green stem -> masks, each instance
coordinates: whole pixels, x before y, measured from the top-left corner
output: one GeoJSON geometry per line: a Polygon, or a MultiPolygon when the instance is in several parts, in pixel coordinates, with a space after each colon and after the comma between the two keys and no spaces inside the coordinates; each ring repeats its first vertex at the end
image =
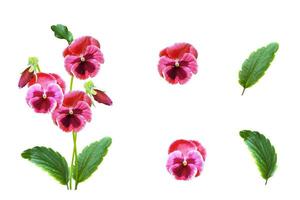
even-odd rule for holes
{"type": "Polygon", "coordinates": [[[71,92],[73,88],[73,84],[74,76],[72,74],[70,82],[70,92],[71,92]]]}
{"type": "MultiPolygon", "coordinates": [[[[70,170],[70,182],[69,187],[72,191],[72,179],[74,171],[73,170],[73,166],[75,166],[76,173],[74,174],[77,174],[77,147],[76,143],[77,141],[77,133],[73,131],[72,133],[73,139],[73,150],[71,163],[70,170]]],[[[75,189],[77,189],[77,182],[75,178],[75,182],[76,184],[75,189]]]]}
{"type": "MultiPolygon", "coordinates": [[[[73,150],[71,163],[70,168],[69,186],[70,190],[72,190],[72,180],[73,174],[74,172],[73,173],[74,158],[75,160],[75,164],[77,161],[77,148],[76,144],[77,138],[77,133],[73,131],[72,133],[73,139],[73,150]]],[[[70,85],[70,92],[72,91],[73,87],[74,76],[71,76],[70,85]]],[[[77,185],[76,188],[77,190],[77,185]]]]}
{"type": "Polygon", "coordinates": [[[69,181],[69,187],[71,191],[72,189],[72,179],[73,169],[74,155],[74,147],[73,149],[72,158],[70,166],[70,170],[69,181]]]}
{"type": "Polygon", "coordinates": [[[77,143],[76,145],[77,139],[77,133],[75,132],[73,132],[73,144],[74,148],[73,149],[73,153],[75,157],[75,164],[74,162],[75,170],[76,170],[75,173],[75,190],[77,190],[77,184],[78,186],[77,180],[78,168],[77,164],[78,160],[77,151],[77,143]]]}
{"type": "Polygon", "coordinates": [[[38,72],[41,72],[41,70],[38,64],[36,66],[38,72]]]}

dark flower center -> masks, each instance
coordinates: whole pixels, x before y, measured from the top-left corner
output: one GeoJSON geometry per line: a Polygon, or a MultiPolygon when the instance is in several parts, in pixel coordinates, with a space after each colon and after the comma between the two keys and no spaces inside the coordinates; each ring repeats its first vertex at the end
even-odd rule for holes
{"type": "Polygon", "coordinates": [[[173,80],[175,80],[178,75],[179,79],[183,80],[184,79],[187,77],[187,73],[180,67],[175,67],[171,69],[167,72],[167,75],[173,80]]]}

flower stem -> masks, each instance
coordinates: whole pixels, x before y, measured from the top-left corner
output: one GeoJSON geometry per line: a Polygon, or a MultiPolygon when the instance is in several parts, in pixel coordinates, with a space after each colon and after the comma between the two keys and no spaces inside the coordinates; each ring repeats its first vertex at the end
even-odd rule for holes
{"type": "Polygon", "coordinates": [[[71,92],[73,88],[73,84],[74,76],[72,74],[70,82],[70,92],[71,92]]]}
{"type": "Polygon", "coordinates": [[[38,72],[41,72],[41,70],[38,64],[36,66],[38,72]]]}
{"type": "MultiPolygon", "coordinates": [[[[73,150],[71,163],[70,168],[69,186],[70,190],[72,190],[72,180],[74,171],[73,170],[73,166],[75,166],[76,173],[77,175],[77,144],[76,146],[77,138],[77,134],[74,130],[72,133],[73,139],[73,150]],[[75,160],[75,165],[74,163],[75,160]]],[[[74,76],[72,74],[70,82],[70,92],[72,91],[73,87],[74,76]]],[[[77,189],[77,185],[76,183],[75,189],[77,189]]],[[[75,183],[77,182],[75,178],[75,183]]]]}
{"type": "MultiPolygon", "coordinates": [[[[77,143],[76,145],[77,137],[77,133],[73,131],[72,136],[73,134],[73,146],[74,144],[73,149],[73,154],[75,158],[74,162],[75,160],[74,166],[75,166],[74,170],[75,168],[75,190],[77,190],[77,184],[78,186],[77,182],[77,178],[78,168],[77,164],[78,160],[77,153],[77,143]]],[[[73,172],[74,174],[74,171],[73,172]]]]}
{"type": "MultiPolygon", "coordinates": [[[[73,139],[73,150],[71,163],[70,170],[70,175],[69,179],[70,183],[69,182],[69,187],[72,191],[72,178],[74,173],[73,169],[76,169],[75,174],[77,174],[77,144],[76,146],[77,138],[77,133],[73,131],[72,133],[73,139]]],[[[75,185],[75,191],[77,188],[77,181],[75,178],[76,187],[75,185]]]]}

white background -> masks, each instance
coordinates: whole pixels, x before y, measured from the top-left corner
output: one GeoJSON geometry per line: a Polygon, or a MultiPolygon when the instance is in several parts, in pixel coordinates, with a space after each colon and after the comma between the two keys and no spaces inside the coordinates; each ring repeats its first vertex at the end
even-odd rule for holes
{"type": "MultiPolygon", "coordinates": [[[[113,0],[105,1],[12,1],[1,1],[0,19],[1,23],[0,51],[1,59],[1,135],[0,144],[1,164],[0,199],[138,199],[152,200],[157,199],[279,199],[299,199],[300,158],[299,153],[300,74],[299,57],[300,31],[299,27],[300,7],[296,1],[265,1],[261,0],[237,1],[196,0],[170,1],[113,0]],[[17,85],[20,73],[26,66],[28,56],[39,56],[42,71],[60,73],[68,83],[69,77],[64,68],[62,52],[68,43],[55,38],[49,26],[58,23],[66,24],[74,36],[91,35],[99,40],[105,57],[105,62],[99,74],[94,80],[95,84],[109,94],[115,103],[112,107],[98,105],[93,111],[93,119],[78,136],[78,148],[82,149],[85,145],[104,136],[112,136],[113,143],[103,163],[90,179],[79,185],[79,190],[75,192],[67,191],[65,187],[58,184],[43,171],[20,157],[22,151],[37,145],[48,146],[62,153],[70,163],[72,144],[71,135],[64,133],[52,123],[50,115],[35,114],[25,103],[26,88],[18,90],[17,85]],[[194,45],[198,51],[199,72],[186,85],[171,85],[161,78],[157,72],[158,54],[161,49],[176,42],[188,42],[194,45]],[[168,145],[178,138],[199,140],[207,149],[207,159],[204,170],[201,176],[189,182],[177,181],[165,170],[168,145]],[[259,131],[267,136],[275,146],[278,154],[278,169],[267,185],[265,185],[246,146],[238,135],[241,129],[250,129],[259,131]],[[243,62],[252,51],[275,40],[281,45],[276,58],[264,77],[253,87],[246,90],[245,95],[241,96],[242,89],[238,83],[238,72],[243,62]]],[[[75,87],[79,90],[84,82],[75,80],[75,87]]]]}

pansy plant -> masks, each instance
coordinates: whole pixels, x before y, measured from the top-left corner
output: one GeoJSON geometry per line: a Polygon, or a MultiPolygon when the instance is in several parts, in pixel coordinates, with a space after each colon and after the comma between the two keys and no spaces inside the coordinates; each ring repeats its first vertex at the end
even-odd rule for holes
{"type": "Polygon", "coordinates": [[[112,105],[111,99],[101,90],[95,88],[94,83],[90,80],[84,84],[84,91],[77,90],[73,90],[74,77],[81,80],[85,80],[96,76],[100,69],[100,65],[104,63],[103,55],[100,49],[100,43],[94,38],[90,36],[83,36],[73,40],[73,36],[66,26],[60,24],[51,26],[51,28],[57,38],[66,40],[68,45],[63,52],[65,68],[70,75],[70,86],[68,91],[66,91],[66,85],[64,81],[58,74],[42,72],[38,63],[37,57],[29,57],[28,65],[22,73],[17,86],[21,88],[28,86],[26,97],[26,101],[29,106],[34,112],[43,114],[50,113],[53,121],[56,126],[64,132],[68,133],[72,133],[73,145],[73,151],[70,166],[64,157],[58,152],[50,148],[38,146],[26,150],[22,153],[22,157],[29,160],[46,171],[60,183],[66,186],[68,190],[77,189],[79,183],[83,182],[92,175],[104,158],[112,141],[111,137],[105,137],[98,141],[92,143],[83,149],[79,155],[77,152],[77,133],[83,130],[86,124],[92,120],[92,110],[93,100],[106,105],[112,105]]]}

